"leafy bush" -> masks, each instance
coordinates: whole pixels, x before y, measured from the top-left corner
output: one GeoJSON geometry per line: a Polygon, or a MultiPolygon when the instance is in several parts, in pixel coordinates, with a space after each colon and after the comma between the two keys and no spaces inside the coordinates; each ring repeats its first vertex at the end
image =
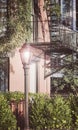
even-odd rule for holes
{"type": "MultiPolygon", "coordinates": [[[[76,95],[72,95],[66,98],[65,98],[60,95],[54,95],[54,97],[50,98],[49,96],[42,94],[30,94],[29,97],[29,122],[30,128],[40,130],[47,128],[48,129],[60,129],[70,130],[68,129],[78,130],[78,96],[76,95]]],[[[20,92],[10,92],[1,94],[0,95],[0,130],[15,130],[16,128],[16,119],[12,112],[11,111],[10,107],[9,107],[8,103],[10,103],[10,101],[15,101],[17,105],[18,104],[20,103],[21,99],[24,99],[24,94],[20,92]]]]}
{"type": "Polygon", "coordinates": [[[46,128],[63,129],[70,129],[71,123],[71,111],[69,101],[64,99],[64,98],[58,95],[53,98],[52,99],[45,95],[35,94],[35,95],[31,97],[29,108],[29,114],[30,122],[30,126],[31,128],[40,129],[38,130],[46,128]]]}
{"type": "Polygon", "coordinates": [[[71,121],[72,127],[74,130],[78,130],[78,96],[76,95],[72,95],[69,97],[70,103],[71,111],[72,123],[71,121]]]}
{"type": "Polygon", "coordinates": [[[45,100],[44,95],[37,94],[33,94],[35,95],[32,95],[30,99],[29,112],[30,126],[32,128],[38,129],[42,129],[43,128],[45,124],[45,120],[43,116],[44,107],[45,103],[45,100]]]}
{"type": "Polygon", "coordinates": [[[21,92],[14,91],[16,92],[11,92],[3,93],[5,98],[6,98],[8,102],[15,101],[18,103],[20,100],[24,99],[24,94],[21,92]]]}
{"type": "Polygon", "coordinates": [[[53,107],[51,111],[51,126],[52,128],[56,128],[59,129],[57,128],[62,129],[70,129],[71,123],[71,111],[69,103],[69,101],[65,99],[61,96],[60,95],[56,95],[53,99],[52,97],[52,103],[53,107]]]}
{"type": "Polygon", "coordinates": [[[6,99],[5,99],[3,94],[0,94],[0,130],[16,130],[16,119],[11,110],[6,99]]]}

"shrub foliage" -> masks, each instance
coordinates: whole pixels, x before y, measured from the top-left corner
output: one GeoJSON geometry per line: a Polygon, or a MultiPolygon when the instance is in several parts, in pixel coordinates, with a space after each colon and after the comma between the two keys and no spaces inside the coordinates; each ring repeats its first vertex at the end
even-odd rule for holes
{"type": "MultiPolygon", "coordinates": [[[[53,129],[66,130],[71,130],[69,129],[77,130],[78,128],[78,96],[76,95],[69,95],[69,97],[63,97],[60,95],[54,95],[54,96],[50,98],[48,95],[40,94],[30,94],[29,97],[29,125],[31,129],[37,130],[50,129],[55,130],[53,129]]],[[[21,98],[23,101],[24,97],[24,94],[20,92],[9,92],[7,93],[0,93],[0,130],[14,130],[16,129],[16,125],[17,123],[16,118],[13,114],[10,108],[9,103],[12,101],[16,101],[17,104],[20,103],[21,98]]],[[[22,123],[22,118],[21,121],[22,123]]]]}
{"type": "Polygon", "coordinates": [[[7,100],[5,99],[3,94],[0,94],[0,130],[16,130],[16,119],[11,110],[9,105],[8,104],[7,100]]]}
{"type": "Polygon", "coordinates": [[[71,111],[69,103],[69,101],[64,99],[63,97],[58,95],[58,96],[53,97],[55,98],[49,98],[48,96],[44,95],[34,95],[31,99],[33,100],[30,100],[29,110],[30,124],[31,128],[39,129],[39,130],[47,128],[58,129],[70,129],[71,125],[71,111]]]}

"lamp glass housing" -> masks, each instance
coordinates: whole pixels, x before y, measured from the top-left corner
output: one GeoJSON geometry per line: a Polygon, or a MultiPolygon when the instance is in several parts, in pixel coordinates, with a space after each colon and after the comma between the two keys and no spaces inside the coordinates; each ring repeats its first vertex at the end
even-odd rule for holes
{"type": "Polygon", "coordinates": [[[32,54],[31,54],[29,46],[26,45],[26,47],[24,44],[20,50],[20,54],[21,60],[23,65],[30,64],[32,54]]]}

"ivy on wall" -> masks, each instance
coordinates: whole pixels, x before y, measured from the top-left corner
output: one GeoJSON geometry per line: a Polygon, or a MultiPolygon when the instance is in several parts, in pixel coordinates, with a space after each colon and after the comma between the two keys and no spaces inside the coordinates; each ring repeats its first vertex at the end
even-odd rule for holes
{"type": "Polygon", "coordinates": [[[54,1],[52,2],[50,1],[52,0],[45,0],[44,5],[44,9],[48,10],[50,15],[55,12],[57,15],[59,19],[60,17],[60,7],[59,2],[54,1]],[[55,5],[51,7],[49,6],[52,5],[54,2],[55,5]]]}
{"type": "Polygon", "coordinates": [[[7,14],[7,30],[4,37],[0,37],[0,54],[6,52],[7,52],[15,48],[24,43],[26,39],[29,40],[31,36],[31,29],[32,31],[31,22],[31,13],[32,5],[31,0],[17,0],[11,1],[13,0],[8,0],[7,11],[8,9],[7,14]]]}

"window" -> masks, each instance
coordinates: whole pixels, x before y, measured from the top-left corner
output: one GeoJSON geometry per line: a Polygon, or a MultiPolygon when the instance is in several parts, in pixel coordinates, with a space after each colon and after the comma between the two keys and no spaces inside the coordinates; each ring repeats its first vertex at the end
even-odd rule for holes
{"type": "Polygon", "coordinates": [[[76,30],[78,30],[78,0],[76,0],[76,30]]]}
{"type": "Polygon", "coordinates": [[[71,29],[73,25],[73,1],[71,0],[62,0],[61,5],[61,14],[62,22],[65,26],[69,26],[71,29]]]}
{"type": "Polygon", "coordinates": [[[4,92],[8,91],[9,85],[9,58],[7,57],[1,57],[0,60],[0,91],[4,92]]]}
{"type": "Polygon", "coordinates": [[[38,4],[38,0],[34,0],[33,3],[33,40],[35,43],[38,39],[38,17],[39,9],[38,4]]]}
{"type": "Polygon", "coordinates": [[[7,27],[7,0],[0,0],[0,37],[5,36],[6,31],[7,27]]]}

